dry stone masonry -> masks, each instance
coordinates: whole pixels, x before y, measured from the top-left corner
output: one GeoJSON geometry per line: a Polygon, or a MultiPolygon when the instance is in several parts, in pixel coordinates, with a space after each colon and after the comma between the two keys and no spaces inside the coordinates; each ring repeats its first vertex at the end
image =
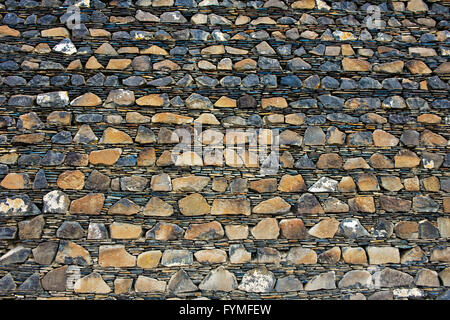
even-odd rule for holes
{"type": "Polygon", "coordinates": [[[0,298],[26,299],[201,299],[450,299],[450,199],[449,2],[437,0],[359,1],[299,0],[110,0],[1,0],[0,13],[0,298]]]}

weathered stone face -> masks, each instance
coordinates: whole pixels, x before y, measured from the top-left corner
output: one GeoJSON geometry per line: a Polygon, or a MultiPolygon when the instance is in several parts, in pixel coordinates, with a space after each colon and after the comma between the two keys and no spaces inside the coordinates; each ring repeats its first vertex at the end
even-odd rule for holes
{"type": "Polygon", "coordinates": [[[285,298],[354,300],[401,299],[450,299],[448,274],[450,225],[449,80],[448,1],[408,0],[374,4],[349,1],[303,0],[223,1],[214,0],[58,1],[0,1],[0,258],[0,295],[9,299],[235,299],[285,298]]]}

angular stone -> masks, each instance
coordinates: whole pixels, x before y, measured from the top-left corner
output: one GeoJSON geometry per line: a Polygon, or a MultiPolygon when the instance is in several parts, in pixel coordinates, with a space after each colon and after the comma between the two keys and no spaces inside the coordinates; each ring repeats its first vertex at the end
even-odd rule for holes
{"type": "Polygon", "coordinates": [[[417,272],[415,280],[415,285],[423,287],[439,287],[440,285],[438,274],[436,271],[424,268],[422,268],[417,272]]]}
{"type": "Polygon", "coordinates": [[[420,221],[418,226],[419,238],[422,239],[436,239],[440,237],[439,230],[439,229],[435,227],[432,223],[427,220],[424,220],[420,221]]]}
{"type": "Polygon", "coordinates": [[[80,190],[83,189],[84,185],[84,173],[79,170],[67,170],[59,175],[57,180],[57,184],[59,188],[64,189],[80,190]]]}
{"type": "Polygon", "coordinates": [[[400,263],[400,254],[398,248],[392,247],[374,247],[370,246],[367,248],[367,252],[369,259],[369,263],[372,264],[379,264],[396,263],[400,263]]]}
{"type": "Polygon", "coordinates": [[[169,204],[157,197],[152,197],[147,203],[144,208],[143,211],[144,216],[169,216],[173,214],[173,207],[169,204]]]}
{"type": "Polygon", "coordinates": [[[89,193],[88,195],[72,201],[70,205],[69,212],[72,214],[81,214],[96,215],[100,214],[101,210],[102,210],[105,197],[102,193],[89,193]]]}
{"type": "Polygon", "coordinates": [[[347,218],[342,220],[339,226],[339,233],[345,237],[348,238],[355,238],[368,237],[370,236],[366,229],[361,225],[360,221],[356,218],[347,218]]]}
{"type": "Polygon", "coordinates": [[[202,195],[198,193],[194,193],[179,200],[178,203],[181,213],[186,216],[191,216],[209,214],[210,210],[210,207],[207,202],[202,195]]]}
{"type": "Polygon", "coordinates": [[[389,238],[393,235],[394,228],[393,224],[389,221],[383,218],[379,218],[375,223],[372,229],[372,233],[373,237],[378,238],[389,238]]]}
{"type": "Polygon", "coordinates": [[[225,228],[225,232],[228,238],[228,239],[232,240],[247,239],[248,235],[248,226],[244,225],[226,225],[225,228]]]}
{"type": "Polygon", "coordinates": [[[444,217],[438,217],[437,220],[438,227],[440,235],[443,238],[450,238],[450,218],[444,217]]]}
{"type": "Polygon", "coordinates": [[[152,176],[151,183],[151,187],[153,191],[170,191],[172,190],[172,186],[170,176],[167,174],[163,173],[161,174],[152,176]]]}
{"type": "Polygon", "coordinates": [[[197,286],[193,283],[188,274],[182,269],[181,269],[174,274],[173,274],[169,281],[167,286],[167,290],[172,293],[178,294],[179,293],[193,292],[198,290],[197,286]]]}
{"type": "Polygon", "coordinates": [[[166,249],[163,254],[161,261],[162,265],[167,267],[176,266],[180,266],[189,265],[193,263],[193,254],[189,250],[173,249],[166,249]]]}
{"type": "Polygon", "coordinates": [[[122,89],[119,89],[115,90],[111,90],[108,95],[104,103],[103,102],[103,106],[107,108],[124,107],[130,106],[134,104],[135,100],[134,92],[132,91],[122,89]]]}
{"type": "Polygon", "coordinates": [[[408,274],[391,268],[385,267],[382,271],[378,271],[373,274],[373,278],[375,286],[392,288],[393,287],[408,286],[414,283],[414,278],[408,274]]]}
{"type": "Polygon", "coordinates": [[[313,264],[317,263],[317,255],[315,251],[310,249],[299,247],[292,247],[289,251],[286,257],[286,261],[290,264],[313,264]]]}
{"type": "Polygon", "coordinates": [[[0,186],[6,189],[14,190],[23,189],[27,189],[31,188],[31,183],[28,175],[27,174],[17,173],[8,173],[3,179],[0,183],[0,186]]]}
{"type": "Polygon", "coordinates": [[[367,258],[366,253],[364,249],[359,247],[344,247],[342,251],[342,256],[345,263],[352,264],[366,264],[367,262],[367,258]]]}
{"type": "Polygon", "coordinates": [[[351,158],[347,159],[343,166],[344,170],[364,169],[370,169],[370,167],[367,163],[364,158],[360,157],[356,157],[358,158],[351,158]]]}
{"type": "Polygon", "coordinates": [[[439,276],[441,279],[443,285],[447,287],[449,287],[450,285],[450,268],[448,267],[444,269],[439,273],[439,276]]]}
{"type": "Polygon", "coordinates": [[[349,211],[349,206],[345,203],[338,199],[333,197],[330,197],[324,202],[323,207],[325,213],[344,213],[349,211]]]}
{"type": "Polygon", "coordinates": [[[172,180],[173,191],[180,192],[199,192],[203,190],[208,184],[210,180],[210,177],[200,176],[191,175],[189,176],[177,178],[172,180]]]}
{"type": "Polygon", "coordinates": [[[325,212],[315,196],[313,194],[309,193],[304,193],[299,199],[296,204],[297,208],[297,212],[300,214],[321,214],[325,212]]]}
{"type": "Polygon", "coordinates": [[[384,147],[390,147],[395,146],[399,143],[399,139],[394,136],[391,134],[382,130],[376,129],[373,133],[372,137],[373,137],[374,144],[375,146],[384,147]]]}
{"type": "Polygon", "coordinates": [[[426,255],[419,246],[416,246],[411,249],[404,252],[401,256],[401,263],[404,264],[408,264],[420,262],[421,263],[427,263],[428,259],[426,255]]]}
{"type": "Polygon", "coordinates": [[[311,291],[335,289],[336,288],[335,277],[335,273],[334,271],[331,271],[323,273],[313,277],[312,279],[308,281],[304,287],[305,291],[311,291]]]}
{"type": "Polygon", "coordinates": [[[311,228],[310,228],[308,232],[311,236],[322,239],[325,238],[333,238],[338,229],[339,225],[339,221],[334,218],[323,218],[321,221],[316,224],[311,228]]]}
{"type": "Polygon", "coordinates": [[[122,149],[118,148],[113,148],[115,149],[107,149],[92,151],[89,155],[89,162],[94,165],[103,165],[110,166],[115,164],[119,158],[122,153],[122,149]]]}
{"type": "Polygon", "coordinates": [[[375,205],[374,198],[370,196],[361,196],[353,198],[352,198],[348,200],[349,207],[351,211],[361,212],[368,213],[375,213],[376,210],[375,205]]]}
{"type": "Polygon", "coordinates": [[[56,291],[60,292],[62,291],[66,291],[67,273],[68,266],[63,266],[52,270],[45,274],[43,278],[41,279],[41,283],[44,290],[49,291],[56,291]]]}
{"type": "Polygon", "coordinates": [[[338,181],[331,179],[327,177],[322,177],[311,186],[308,190],[310,192],[318,193],[319,192],[335,192],[337,191],[338,181]]]}
{"type": "Polygon", "coordinates": [[[433,262],[450,262],[450,247],[440,246],[436,246],[438,247],[433,248],[431,254],[430,261],[433,262]]]}
{"type": "Polygon", "coordinates": [[[281,177],[278,188],[278,191],[285,192],[295,192],[306,191],[306,185],[303,178],[300,174],[292,176],[293,175],[291,175],[286,174],[281,177]]]}
{"type": "Polygon", "coordinates": [[[430,197],[426,195],[425,196],[419,195],[418,195],[413,198],[413,210],[418,213],[437,212],[439,209],[439,205],[430,197]]]}
{"type": "Polygon", "coordinates": [[[210,271],[209,273],[202,281],[199,285],[199,290],[216,291],[221,291],[228,292],[232,291],[237,288],[238,284],[236,278],[232,272],[227,271],[224,267],[221,266],[216,269],[210,271]]]}
{"type": "Polygon", "coordinates": [[[132,255],[127,252],[124,245],[100,245],[99,248],[98,264],[102,267],[134,267],[136,264],[136,257],[132,255]]]}
{"type": "Polygon", "coordinates": [[[264,267],[258,267],[260,268],[253,269],[245,273],[240,284],[239,283],[238,289],[246,292],[261,293],[266,292],[270,292],[274,289],[276,279],[272,272],[271,272],[264,267]]]}
{"type": "Polygon", "coordinates": [[[382,169],[386,168],[387,169],[394,168],[394,163],[387,157],[383,155],[378,153],[374,153],[370,158],[370,163],[373,168],[378,169],[382,169]]]}
{"type": "Polygon", "coordinates": [[[159,250],[155,250],[151,251],[147,251],[140,254],[137,258],[137,266],[144,269],[150,269],[155,268],[158,266],[162,256],[162,252],[159,250]]]}
{"type": "Polygon", "coordinates": [[[297,218],[293,218],[295,219],[284,219],[280,221],[279,226],[281,230],[281,235],[283,238],[290,239],[307,239],[308,235],[307,230],[302,220],[297,218]]]}
{"type": "Polygon", "coordinates": [[[213,204],[211,210],[212,215],[251,215],[250,206],[250,201],[245,198],[240,198],[238,199],[214,199],[213,204]]]}
{"type": "Polygon", "coordinates": [[[252,209],[252,212],[258,214],[282,214],[286,213],[290,211],[291,205],[285,201],[285,200],[280,197],[275,197],[261,202],[252,209]]]}
{"type": "Polygon", "coordinates": [[[340,260],[341,254],[341,250],[340,248],[336,246],[319,254],[318,257],[318,262],[324,264],[335,264],[340,260]]]}
{"type": "Polygon", "coordinates": [[[108,214],[115,215],[133,215],[139,212],[140,211],[140,207],[132,201],[126,198],[122,198],[109,208],[108,213],[108,214]]]}
{"type": "Polygon", "coordinates": [[[387,211],[388,212],[408,212],[411,208],[411,201],[389,196],[383,195],[381,195],[379,199],[380,203],[382,209],[387,211]]]}
{"type": "Polygon", "coordinates": [[[326,136],[322,129],[320,127],[314,126],[309,126],[306,130],[304,136],[304,144],[307,145],[324,145],[326,140],[326,136]]]}
{"type": "Polygon", "coordinates": [[[399,191],[404,188],[404,187],[399,177],[389,176],[383,176],[379,179],[381,179],[381,186],[385,189],[389,191],[395,192],[399,191]]]}
{"type": "Polygon", "coordinates": [[[93,272],[88,275],[77,280],[74,285],[74,292],[79,293],[87,293],[106,294],[110,293],[111,289],[103,279],[101,275],[97,272],[93,272]]]}
{"type": "Polygon", "coordinates": [[[132,176],[124,177],[120,178],[120,187],[122,191],[124,191],[141,192],[145,190],[148,184],[148,179],[144,177],[133,175],[132,176]]]}
{"type": "Polygon", "coordinates": [[[192,240],[196,239],[203,240],[208,240],[219,239],[224,236],[224,231],[220,223],[216,221],[206,223],[198,224],[190,224],[184,236],[185,239],[192,240]]]}
{"type": "Polygon", "coordinates": [[[277,239],[280,231],[277,220],[274,218],[265,218],[260,220],[260,221],[255,227],[251,229],[252,236],[256,239],[277,239]]]}
{"type": "Polygon", "coordinates": [[[225,263],[227,260],[227,255],[225,251],[220,249],[206,249],[204,250],[200,250],[195,252],[194,255],[197,261],[201,263],[215,264],[218,263],[225,263]]]}
{"type": "Polygon", "coordinates": [[[146,238],[158,240],[174,240],[182,238],[184,233],[184,230],[177,225],[175,224],[162,222],[158,222],[155,226],[146,233],[146,238]]]}
{"type": "Polygon", "coordinates": [[[110,237],[113,239],[138,239],[141,235],[142,234],[142,230],[141,226],[125,223],[117,222],[113,222],[110,226],[110,237]]]}
{"type": "Polygon", "coordinates": [[[338,285],[339,288],[345,288],[354,287],[358,288],[363,287],[371,287],[372,285],[372,278],[371,274],[367,271],[363,270],[353,270],[348,272],[347,272],[339,282],[338,285]]]}
{"type": "Polygon", "coordinates": [[[18,245],[4,254],[0,257],[0,265],[5,266],[10,264],[14,264],[21,263],[25,262],[29,256],[31,252],[31,249],[21,246],[23,245],[18,245]]]}
{"type": "Polygon", "coordinates": [[[344,71],[366,72],[371,70],[371,66],[369,62],[364,60],[358,59],[344,58],[342,61],[342,66],[344,71]]]}
{"type": "Polygon", "coordinates": [[[133,283],[133,279],[121,278],[116,278],[114,281],[114,293],[118,295],[125,294],[129,293],[131,289],[133,283]]]}
{"type": "Polygon", "coordinates": [[[65,239],[79,239],[83,237],[84,237],[85,233],[83,229],[79,223],[75,221],[65,221],[57,230],[56,235],[58,238],[65,239]]]}
{"type": "Polygon", "coordinates": [[[342,178],[338,185],[338,190],[341,192],[352,192],[356,190],[356,185],[352,177],[348,176],[342,178]]]}
{"type": "Polygon", "coordinates": [[[321,154],[316,164],[318,169],[337,169],[342,167],[342,158],[337,154],[333,153],[329,153],[327,154],[321,154]]]}
{"type": "Polygon", "coordinates": [[[105,129],[103,133],[103,135],[99,142],[101,144],[132,144],[133,142],[132,138],[129,135],[122,131],[114,128],[108,127],[110,128],[105,129]]]}
{"type": "Polygon", "coordinates": [[[83,266],[92,265],[92,260],[89,253],[86,249],[79,245],[73,242],[65,240],[61,240],[59,244],[58,250],[55,258],[55,262],[62,264],[73,264],[83,266]]]}
{"type": "Polygon", "coordinates": [[[431,74],[432,72],[432,70],[423,62],[419,60],[410,60],[405,63],[406,68],[408,69],[411,74],[431,74]]]}
{"type": "Polygon", "coordinates": [[[166,282],[152,278],[147,277],[142,275],[139,275],[134,287],[136,292],[141,293],[161,293],[165,292],[166,288],[166,282]]]}
{"type": "Polygon", "coordinates": [[[262,179],[253,181],[250,182],[250,189],[255,191],[259,193],[271,193],[276,192],[277,188],[277,180],[274,178],[270,178],[266,179],[262,179]]]}

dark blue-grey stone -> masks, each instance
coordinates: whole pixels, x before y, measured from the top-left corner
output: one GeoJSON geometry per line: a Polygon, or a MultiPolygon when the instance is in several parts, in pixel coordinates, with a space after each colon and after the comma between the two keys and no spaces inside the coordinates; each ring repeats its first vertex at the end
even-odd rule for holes
{"type": "Polygon", "coordinates": [[[347,218],[342,220],[339,226],[339,231],[341,235],[347,238],[355,238],[368,237],[370,236],[366,229],[362,226],[358,218],[347,218]]]}
{"type": "Polygon", "coordinates": [[[0,52],[3,53],[11,53],[18,52],[22,49],[20,47],[16,45],[12,45],[4,43],[3,43],[1,44],[0,45],[0,52]]]}
{"type": "Polygon", "coordinates": [[[419,97],[411,97],[406,99],[406,103],[409,108],[422,111],[429,110],[428,102],[424,99],[419,97]]]}
{"type": "Polygon", "coordinates": [[[224,33],[217,29],[216,29],[212,31],[211,34],[214,40],[219,41],[228,41],[230,37],[230,35],[226,33],[224,33]]]}
{"type": "Polygon", "coordinates": [[[18,165],[21,166],[36,166],[41,164],[42,157],[38,154],[22,154],[18,159],[18,165]]]}
{"type": "Polygon", "coordinates": [[[59,75],[57,76],[55,76],[50,79],[50,84],[55,87],[62,86],[66,85],[70,78],[69,76],[59,75]]]}
{"type": "Polygon", "coordinates": [[[38,24],[48,26],[54,24],[57,19],[58,18],[52,15],[48,14],[43,16],[39,18],[38,18],[37,22],[38,24]]]}
{"type": "Polygon", "coordinates": [[[407,82],[402,82],[402,87],[405,89],[418,89],[419,87],[419,83],[414,81],[405,81],[407,82]]]}
{"type": "Polygon", "coordinates": [[[208,76],[198,76],[200,77],[196,77],[195,80],[197,85],[203,87],[214,87],[218,85],[219,83],[220,82],[216,79],[208,76]]]}
{"type": "Polygon", "coordinates": [[[345,100],[341,98],[334,96],[325,94],[318,97],[319,101],[321,102],[323,107],[326,108],[332,109],[336,109],[338,110],[343,108],[345,100]]]}
{"type": "Polygon", "coordinates": [[[61,226],[57,229],[56,233],[56,237],[63,239],[79,239],[84,237],[85,233],[84,229],[81,226],[78,222],[74,221],[66,221],[61,224],[61,226]]]}
{"type": "Polygon", "coordinates": [[[15,123],[14,118],[13,118],[9,116],[0,116],[0,128],[3,128],[8,127],[14,124],[15,123]]]}
{"type": "Polygon", "coordinates": [[[433,108],[440,109],[449,109],[450,107],[450,101],[446,99],[436,99],[431,103],[431,107],[433,108]]]}
{"type": "Polygon", "coordinates": [[[126,155],[128,156],[123,156],[119,158],[115,165],[115,166],[122,167],[122,166],[127,167],[131,167],[136,166],[137,162],[137,157],[134,155],[126,155]]]}
{"type": "Polygon", "coordinates": [[[255,126],[260,127],[264,125],[264,121],[262,119],[258,114],[252,114],[247,120],[247,125],[251,126],[255,126]]]}
{"type": "Polygon", "coordinates": [[[160,87],[167,86],[173,83],[174,81],[172,77],[168,76],[167,76],[165,77],[164,77],[152,80],[146,83],[148,84],[148,85],[156,87],[160,87]]]}
{"type": "Polygon", "coordinates": [[[36,173],[35,178],[33,184],[33,188],[34,190],[45,189],[48,187],[48,183],[46,178],[44,169],[41,169],[36,173]]]}
{"type": "Polygon", "coordinates": [[[197,7],[197,2],[194,0],[175,0],[175,6],[177,6],[191,8],[197,7]]]}
{"type": "Polygon", "coordinates": [[[424,33],[426,34],[422,34],[420,38],[420,42],[436,42],[437,40],[436,36],[434,34],[428,33],[424,33]]]}
{"type": "Polygon", "coordinates": [[[427,81],[428,86],[429,86],[433,89],[435,89],[440,90],[440,89],[444,90],[448,89],[448,85],[444,82],[437,76],[434,76],[427,79],[427,81]]]}
{"type": "Polygon", "coordinates": [[[276,50],[279,55],[283,56],[287,56],[291,55],[292,49],[292,45],[290,44],[285,44],[287,45],[282,45],[277,47],[276,50]]]}
{"type": "Polygon", "coordinates": [[[295,162],[294,167],[298,169],[315,169],[316,167],[314,163],[310,160],[307,154],[305,154],[302,156],[295,162]]]}
{"type": "Polygon", "coordinates": [[[117,31],[112,34],[112,40],[130,40],[131,38],[130,34],[128,32],[124,31],[117,31]]]}
{"type": "Polygon", "coordinates": [[[29,277],[19,286],[17,290],[20,291],[37,292],[42,291],[42,288],[40,282],[39,273],[34,273],[29,277]]]}
{"type": "Polygon", "coordinates": [[[349,135],[348,138],[348,143],[351,145],[361,146],[366,145],[372,145],[373,143],[372,132],[368,131],[360,131],[362,132],[357,132],[349,135]]]}
{"type": "Polygon", "coordinates": [[[289,25],[294,24],[298,21],[291,17],[282,17],[277,20],[277,24],[285,25],[289,25]]]}
{"type": "Polygon", "coordinates": [[[319,88],[320,84],[320,77],[317,75],[313,75],[311,76],[310,76],[303,81],[303,86],[306,88],[311,89],[315,89],[319,88]]]}
{"type": "Polygon", "coordinates": [[[315,116],[311,116],[306,119],[306,123],[310,125],[320,124],[324,124],[326,121],[326,117],[323,115],[313,115],[315,116]]]}
{"type": "Polygon", "coordinates": [[[28,82],[28,86],[41,87],[46,86],[50,86],[50,79],[48,76],[42,75],[36,75],[28,82]]]}
{"type": "Polygon", "coordinates": [[[177,46],[175,47],[170,50],[170,54],[173,55],[186,55],[188,52],[188,48],[180,46],[177,46]]]}
{"type": "Polygon", "coordinates": [[[95,123],[100,122],[103,120],[103,116],[102,114],[90,113],[86,113],[84,114],[80,114],[76,115],[75,120],[76,122],[83,123],[95,123]]]}
{"type": "Polygon", "coordinates": [[[27,82],[26,81],[23,77],[17,76],[6,76],[4,79],[4,84],[5,84],[12,87],[15,86],[25,86],[27,82]]]}
{"type": "Polygon", "coordinates": [[[3,227],[0,227],[0,239],[3,240],[7,240],[14,239],[16,236],[17,231],[17,227],[13,226],[7,226],[3,227]]]}
{"type": "Polygon", "coordinates": [[[37,30],[27,30],[29,31],[25,31],[22,33],[22,37],[27,39],[32,38],[38,38],[40,36],[40,32],[37,30]]]}
{"type": "Polygon", "coordinates": [[[9,170],[8,171],[8,166],[5,164],[0,164],[0,173],[1,175],[5,175],[7,174],[9,170]]]}
{"type": "Polygon", "coordinates": [[[2,62],[0,64],[0,70],[9,71],[14,71],[19,69],[19,65],[14,61],[10,60],[6,60],[8,61],[2,62]]]}
{"type": "Polygon", "coordinates": [[[87,79],[86,84],[88,86],[103,86],[105,79],[105,75],[101,74],[103,73],[98,73],[93,76],[87,79]]]}
{"type": "Polygon", "coordinates": [[[341,71],[341,68],[339,64],[333,63],[329,61],[328,61],[324,63],[319,67],[320,70],[325,72],[332,71],[341,71]]]}
{"type": "Polygon", "coordinates": [[[255,74],[250,74],[243,79],[242,80],[242,85],[245,87],[251,87],[258,86],[259,84],[259,77],[255,74]]]}
{"type": "Polygon", "coordinates": [[[359,87],[362,89],[381,89],[382,87],[381,83],[379,81],[369,77],[362,77],[359,82],[359,87]]]}
{"type": "Polygon", "coordinates": [[[63,163],[65,156],[63,153],[58,152],[51,150],[49,150],[44,156],[41,160],[41,165],[46,166],[53,166],[60,165],[63,163]]]}
{"type": "Polygon", "coordinates": [[[332,5],[332,9],[337,10],[341,10],[349,12],[353,12],[357,11],[357,7],[356,3],[348,1],[344,1],[340,2],[333,2],[332,5]]]}
{"type": "Polygon", "coordinates": [[[450,300],[450,289],[447,290],[436,298],[436,300],[450,300]]]}
{"type": "Polygon", "coordinates": [[[27,260],[27,259],[31,252],[31,249],[20,245],[10,250],[2,256],[0,258],[0,265],[7,265],[11,264],[22,263],[27,260]]]}
{"type": "Polygon", "coordinates": [[[394,124],[404,124],[410,122],[415,122],[415,120],[413,117],[402,114],[391,114],[390,116],[389,114],[388,122],[394,124]]]}
{"type": "Polygon", "coordinates": [[[105,23],[109,20],[108,16],[101,12],[102,11],[96,10],[94,11],[93,11],[90,17],[91,22],[95,23],[99,23],[101,24],[105,23]]]}
{"type": "MultiPolygon", "coordinates": [[[[182,15],[180,11],[174,11],[172,12],[165,12],[160,15],[160,19],[161,23],[179,23],[179,24],[188,22],[184,16],[182,15]]],[[[210,19],[211,22],[214,26],[214,20],[212,19],[210,19]]]]}
{"type": "Polygon", "coordinates": [[[269,74],[265,74],[260,77],[260,84],[267,88],[275,88],[279,85],[277,83],[277,79],[276,75],[269,74]]]}
{"type": "Polygon", "coordinates": [[[79,24],[77,28],[72,28],[71,32],[72,34],[72,38],[76,39],[80,39],[85,38],[90,36],[90,34],[88,28],[82,23],[80,24],[79,24]]]}
{"type": "Polygon", "coordinates": [[[186,87],[190,86],[193,82],[194,81],[191,75],[190,74],[186,74],[184,77],[177,81],[176,85],[182,87],[186,87]]]}
{"type": "Polygon", "coordinates": [[[51,142],[57,144],[70,144],[72,141],[72,137],[70,132],[68,131],[61,131],[56,134],[51,138],[51,142]]]}
{"type": "Polygon", "coordinates": [[[84,47],[79,47],[77,50],[77,55],[92,55],[93,52],[91,47],[89,46],[82,46],[84,47]]]}
{"type": "Polygon", "coordinates": [[[316,99],[302,99],[289,103],[289,105],[293,108],[308,108],[306,109],[312,108],[316,108],[318,107],[316,99]]]}
{"type": "Polygon", "coordinates": [[[258,60],[258,67],[263,70],[282,70],[282,69],[278,60],[276,59],[265,57],[260,57],[258,60]]]}
{"type": "Polygon", "coordinates": [[[40,64],[40,70],[64,70],[65,68],[62,64],[52,61],[42,61],[40,64]]]}
{"type": "Polygon", "coordinates": [[[387,78],[389,79],[385,79],[382,81],[382,85],[384,89],[393,90],[402,90],[403,87],[402,86],[398,79],[394,78],[387,78]]]}
{"type": "Polygon", "coordinates": [[[324,44],[320,44],[308,52],[311,54],[318,55],[324,55],[326,47],[324,44]]]}
{"type": "Polygon", "coordinates": [[[326,77],[322,78],[322,88],[325,89],[337,89],[339,86],[339,81],[334,78],[329,76],[324,76],[326,77]]]}
{"type": "Polygon", "coordinates": [[[266,40],[270,38],[270,36],[268,32],[264,30],[258,30],[260,31],[253,32],[250,34],[250,38],[258,40],[266,40]]]}
{"type": "Polygon", "coordinates": [[[293,54],[297,56],[301,56],[306,54],[306,52],[304,48],[302,47],[300,47],[294,51],[293,54]]]}
{"type": "Polygon", "coordinates": [[[346,78],[341,78],[341,82],[340,87],[341,90],[354,90],[358,88],[358,84],[355,80],[346,78]]]}
{"type": "Polygon", "coordinates": [[[280,84],[284,86],[292,87],[297,88],[302,86],[302,82],[301,81],[297,76],[293,75],[288,75],[290,76],[285,76],[281,78],[280,84]]]}
{"type": "Polygon", "coordinates": [[[20,24],[24,23],[24,19],[21,18],[17,16],[17,14],[10,12],[11,13],[6,13],[3,18],[3,24],[9,25],[13,25],[20,24]]]}
{"type": "Polygon", "coordinates": [[[183,100],[180,96],[176,96],[170,100],[170,105],[172,105],[174,107],[183,107],[185,104],[183,100]]]}
{"type": "Polygon", "coordinates": [[[354,117],[347,114],[341,113],[332,113],[327,115],[327,119],[330,121],[338,122],[353,123],[357,123],[359,122],[359,118],[358,117],[354,117]]]}
{"type": "Polygon", "coordinates": [[[144,78],[139,76],[131,76],[123,80],[123,84],[127,86],[136,87],[145,85],[146,82],[144,78]]]}
{"type": "Polygon", "coordinates": [[[111,87],[116,87],[120,85],[118,76],[114,75],[109,75],[111,76],[107,76],[104,82],[104,86],[111,87]]]}
{"type": "Polygon", "coordinates": [[[189,29],[189,31],[193,40],[197,40],[204,41],[208,40],[211,36],[210,33],[200,29],[189,29]]]}
{"type": "Polygon", "coordinates": [[[12,291],[16,289],[16,285],[10,273],[8,273],[0,279],[0,292],[7,292],[12,291]]]}
{"type": "Polygon", "coordinates": [[[75,74],[71,76],[71,84],[74,86],[81,86],[85,85],[85,80],[84,76],[75,74]]]}
{"type": "Polygon", "coordinates": [[[241,78],[236,76],[224,76],[220,81],[221,86],[226,87],[235,87],[240,86],[241,82],[241,78]]]}

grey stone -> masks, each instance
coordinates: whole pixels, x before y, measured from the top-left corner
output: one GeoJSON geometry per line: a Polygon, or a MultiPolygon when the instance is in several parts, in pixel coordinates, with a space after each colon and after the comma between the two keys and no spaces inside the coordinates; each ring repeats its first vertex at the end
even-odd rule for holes
{"type": "Polygon", "coordinates": [[[302,282],[292,275],[291,275],[284,277],[277,280],[275,288],[275,291],[280,292],[294,292],[303,290],[303,287],[302,282]]]}
{"type": "Polygon", "coordinates": [[[202,281],[199,285],[199,289],[201,290],[216,291],[220,291],[229,292],[237,288],[238,284],[235,275],[221,266],[216,269],[210,271],[208,274],[202,281]]]}
{"type": "Polygon", "coordinates": [[[31,249],[24,247],[21,245],[18,246],[10,250],[6,253],[0,257],[0,265],[7,265],[11,264],[22,263],[26,261],[29,256],[31,252],[31,249]]]}
{"type": "Polygon", "coordinates": [[[0,292],[8,292],[13,291],[16,289],[16,285],[13,278],[10,273],[8,273],[0,279],[0,292]]]}
{"type": "Polygon", "coordinates": [[[35,262],[42,265],[51,265],[55,257],[58,246],[58,243],[54,242],[46,241],[48,242],[43,242],[39,244],[36,248],[32,249],[32,251],[33,257],[35,262]]]}
{"type": "Polygon", "coordinates": [[[56,234],[57,237],[63,239],[78,239],[83,238],[85,233],[83,229],[79,223],[75,221],[66,221],[57,229],[56,234]]]}
{"type": "Polygon", "coordinates": [[[197,286],[193,283],[188,274],[182,269],[181,269],[174,274],[173,274],[168,283],[168,284],[167,288],[169,292],[177,294],[180,293],[193,292],[198,290],[197,286]]]}
{"type": "Polygon", "coordinates": [[[13,226],[3,226],[5,227],[0,227],[0,239],[3,240],[14,239],[16,236],[17,231],[17,227],[13,226]]]}
{"type": "Polygon", "coordinates": [[[42,291],[41,283],[40,282],[40,278],[38,273],[34,273],[29,277],[18,287],[18,291],[24,291],[37,292],[42,291]]]}
{"type": "Polygon", "coordinates": [[[414,283],[414,278],[410,275],[406,273],[390,268],[386,267],[382,271],[378,271],[373,274],[373,278],[375,286],[392,288],[393,287],[408,286],[414,283]]]}
{"type": "Polygon", "coordinates": [[[335,279],[335,274],[334,270],[329,272],[325,272],[313,277],[312,279],[308,281],[304,287],[305,291],[313,291],[325,289],[334,289],[336,288],[335,279]]]}
{"type": "Polygon", "coordinates": [[[168,249],[164,251],[161,261],[162,266],[178,266],[189,265],[193,263],[193,254],[189,250],[173,249],[168,249]]]}
{"type": "Polygon", "coordinates": [[[247,292],[256,292],[254,293],[270,292],[273,290],[275,283],[276,279],[272,272],[268,270],[264,267],[260,267],[251,270],[245,273],[238,287],[240,291],[241,290],[247,292]]]}
{"type": "Polygon", "coordinates": [[[358,218],[347,218],[342,220],[339,226],[339,230],[340,234],[347,238],[355,238],[368,237],[370,236],[366,229],[362,226],[358,218]]]}

